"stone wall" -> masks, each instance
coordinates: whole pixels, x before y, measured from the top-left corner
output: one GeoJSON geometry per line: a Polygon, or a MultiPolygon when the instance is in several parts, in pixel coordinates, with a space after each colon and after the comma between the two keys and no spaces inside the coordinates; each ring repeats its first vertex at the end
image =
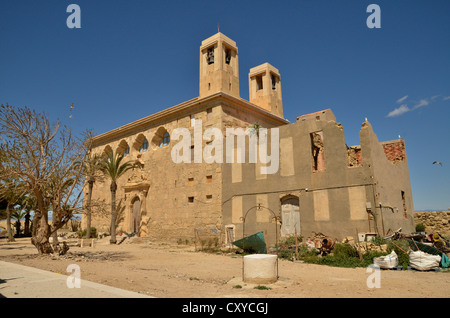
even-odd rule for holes
{"type": "Polygon", "coordinates": [[[385,153],[388,160],[394,163],[396,163],[400,161],[404,161],[406,158],[406,153],[405,144],[403,139],[400,139],[400,140],[384,142],[382,144],[385,153]]]}
{"type": "Polygon", "coordinates": [[[428,233],[432,233],[437,232],[442,235],[446,236],[450,236],[450,211],[433,211],[431,212],[415,212],[414,217],[415,223],[418,224],[422,223],[425,227],[425,231],[428,233]]]}

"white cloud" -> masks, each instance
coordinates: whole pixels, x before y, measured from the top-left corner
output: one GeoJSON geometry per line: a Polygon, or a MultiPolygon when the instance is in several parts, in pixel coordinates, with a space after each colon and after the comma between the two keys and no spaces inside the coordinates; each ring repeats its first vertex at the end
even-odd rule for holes
{"type": "Polygon", "coordinates": [[[388,114],[387,117],[393,117],[401,115],[411,110],[411,108],[410,110],[406,104],[402,104],[401,106],[395,109],[388,114]]]}
{"type": "Polygon", "coordinates": [[[397,103],[400,104],[405,100],[407,100],[405,99],[409,96],[407,95],[397,100],[397,103]]]}
{"type": "MultiPolygon", "coordinates": [[[[425,98],[415,102],[415,105],[411,108],[409,108],[407,104],[402,102],[406,100],[408,97],[408,95],[406,95],[396,101],[396,103],[400,104],[402,103],[403,104],[397,108],[396,108],[387,115],[387,117],[392,117],[399,116],[407,112],[416,110],[416,109],[427,106],[436,101],[437,101],[438,96],[439,97],[443,95],[435,95],[429,98],[425,98]]],[[[442,101],[450,100],[450,96],[442,96],[442,101]]]]}
{"type": "Polygon", "coordinates": [[[415,109],[425,106],[429,105],[429,102],[425,99],[421,99],[418,104],[415,105],[413,109],[415,109]]]}

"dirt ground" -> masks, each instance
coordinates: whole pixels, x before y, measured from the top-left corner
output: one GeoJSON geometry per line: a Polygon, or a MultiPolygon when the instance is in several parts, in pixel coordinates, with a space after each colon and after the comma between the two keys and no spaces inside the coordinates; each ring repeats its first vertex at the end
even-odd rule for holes
{"type": "Polygon", "coordinates": [[[269,288],[264,290],[254,289],[255,285],[242,283],[242,272],[243,266],[242,257],[234,253],[224,254],[213,254],[196,251],[193,246],[159,243],[136,237],[128,239],[119,245],[110,245],[107,238],[97,241],[94,247],[87,246],[79,247],[76,240],[69,241],[70,250],[64,257],[39,256],[35,247],[31,245],[30,238],[20,238],[9,244],[4,238],[0,239],[0,259],[6,261],[69,275],[66,271],[68,264],[78,264],[81,269],[81,278],[87,280],[133,291],[161,298],[340,298],[384,298],[388,297],[403,298],[448,298],[450,294],[450,272],[432,272],[384,270],[379,271],[380,288],[370,288],[370,283],[374,283],[375,272],[362,268],[341,268],[295,262],[279,259],[278,264],[279,279],[276,283],[263,285],[269,288]]]}

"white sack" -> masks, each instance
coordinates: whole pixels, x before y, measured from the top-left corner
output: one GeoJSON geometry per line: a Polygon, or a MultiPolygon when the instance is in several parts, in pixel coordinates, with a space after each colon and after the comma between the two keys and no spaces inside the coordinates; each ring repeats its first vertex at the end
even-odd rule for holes
{"type": "Polygon", "coordinates": [[[409,255],[410,266],[415,269],[424,271],[433,269],[439,267],[441,259],[441,256],[437,255],[433,255],[420,251],[411,251],[409,255]]]}
{"type": "Polygon", "coordinates": [[[381,268],[385,269],[389,269],[394,268],[398,265],[398,257],[394,250],[388,255],[374,258],[374,265],[376,265],[381,268]]]}

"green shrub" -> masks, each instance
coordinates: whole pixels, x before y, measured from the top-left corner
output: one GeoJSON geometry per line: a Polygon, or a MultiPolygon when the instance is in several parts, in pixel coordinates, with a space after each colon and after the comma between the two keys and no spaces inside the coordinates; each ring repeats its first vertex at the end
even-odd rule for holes
{"type": "MultiPolygon", "coordinates": [[[[387,241],[380,237],[375,243],[380,245],[387,244],[387,252],[373,251],[362,253],[360,258],[357,247],[347,244],[337,243],[331,253],[325,256],[319,256],[316,250],[310,250],[306,245],[299,245],[299,259],[303,260],[306,263],[339,267],[348,267],[352,268],[359,267],[367,267],[372,264],[374,258],[389,254],[394,250],[398,256],[399,265],[405,269],[409,266],[409,255],[405,253],[409,250],[409,245],[407,240],[387,241]]],[[[295,249],[281,249],[279,252],[279,258],[290,260],[295,257],[295,249]]]]}
{"type": "Polygon", "coordinates": [[[318,256],[316,255],[320,252],[316,249],[309,249],[308,246],[304,245],[300,245],[299,250],[299,256],[300,258],[305,257],[314,256],[318,256]]]}
{"type": "Polygon", "coordinates": [[[359,254],[357,249],[356,247],[349,244],[345,244],[337,243],[334,248],[332,252],[336,258],[348,258],[348,257],[352,258],[356,257],[359,258],[359,254]]]}
{"type": "MultiPolygon", "coordinates": [[[[87,229],[83,229],[85,230],[79,230],[77,233],[78,237],[81,238],[86,237],[87,231],[87,229]]],[[[95,227],[91,227],[90,236],[90,238],[97,238],[97,231],[95,227]]]]}
{"type": "Polygon", "coordinates": [[[288,260],[292,260],[293,257],[295,257],[295,250],[293,249],[280,249],[278,255],[279,258],[288,260]]]}
{"type": "MultiPolygon", "coordinates": [[[[218,253],[220,252],[219,239],[218,237],[211,237],[213,238],[204,239],[200,240],[200,251],[208,253],[218,253]]],[[[186,244],[188,244],[188,242],[190,241],[186,240],[186,244]]]]}
{"type": "Polygon", "coordinates": [[[302,260],[307,263],[340,267],[354,268],[357,267],[366,267],[373,264],[373,258],[388,254],[385,252],[377,252],[373,251],[362,254],[362,259],[360,259],[358,249],[354,246],[346,244],[337,243],[334,248],[331,254],[321,257],[314,255],[310,250],[308,254],[302,255],[302,260]]]}
{"type": "Polygon", "coordinates": [[[189,244],[189,240],[188,239],[184,239],[181,238],[177,239],[177,244],[180,245],[184,244],[187,245],[189,244]]]}
{"type": "Polygon", "coordinates": [[[416,232],[425,232],[425,228],[424,224],[420,223],[418,225],[417,223],[415,228],[416,232]]]}
{"type": "MultiPolygon", "coordinates": [[[[296,244],[295,235],[290,235],[285,238],[280,242],[277,244],[280,246],[291,246],[296,244]]],[[[299,245],[302,241],[302,237],[301,235],[297,235],[297,242],[299,245]]]]}
{"type": "Polygon", "coordinates": [[[383,237],[377,235],[373,240],[374,241],[370,241],[375,245],[380,246],[386,244],[387,244],[386,238],[385,240],[383,237]]]}
{"type": "MultiPolygon", "coordinates": [[[[309,249],[306,245],[302,244],[299,244],[298,249],[298,253],[299,259],[306,258],[304,257],[316,256],[319,252],[315,249],[309,249]]],[[[281,248],[279,251],[278,256],[279,258],[289,260],[295,259],[296,255],[296,251],[295,248],[281,248]]]]}

